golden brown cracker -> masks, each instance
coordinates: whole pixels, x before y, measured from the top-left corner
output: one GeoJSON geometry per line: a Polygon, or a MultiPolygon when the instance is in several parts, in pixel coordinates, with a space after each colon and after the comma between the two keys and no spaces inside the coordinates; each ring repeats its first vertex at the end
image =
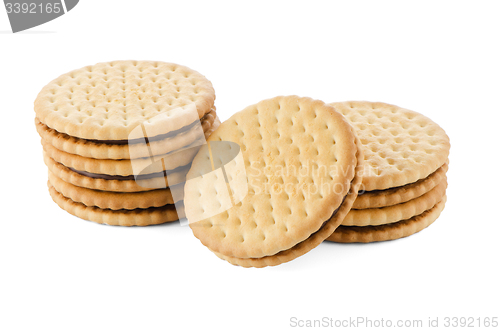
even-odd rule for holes
{"type": "Polygon", "coordinates": [[[374,226],[363,226],[359,227],[355,226],[339,226],[336,230],[327,240],[330,241],[342,243],[365,243],[383,241],[393,240],[409,236],[418,232],[424,229],[434,222],[439,216],[444,208],[446,201],[446,195],[445,197],[432,208],[419,215],[417,215],[409,219],[389,224],[374,226]]]}

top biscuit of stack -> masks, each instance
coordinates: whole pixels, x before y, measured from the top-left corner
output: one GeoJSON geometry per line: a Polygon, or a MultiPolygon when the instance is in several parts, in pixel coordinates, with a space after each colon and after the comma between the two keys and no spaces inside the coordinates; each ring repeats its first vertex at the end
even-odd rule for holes
{"type": "Polygon", "coordinates": [[[351,101],[349,102],[339,102],[330,104],[338,111],[343,114],[355,129],[362,144],[365,157],[363,176],[363,189],[367,191],[382,190],[406,185],[427,177],[445,164],[448,158],[450,146],[450,141],[444,130],[437,124],[422,114],[393,105],[379,102],[351,101]]]}
{"type": "Polygon", "coordinates": [[[158,115],[162,114],[163,122],[147,127],[149,138],[182,128],[193,123],[192,116],[185,116],[194,105],[199,118],[210,112],[214,104],[215,92],[210,82],[202,74],[183,66],[171,63],[144,61],[112,61],[114,62],[100,63],[72,71],[57,78],[43,88],[35,101],[35,110],[37,118],[50,128],[73,137],[91,140],[107,141],[111,143],[140,137],[132,136],[134,128],[141,124],[147,125],[149,120],[158,115]]]}

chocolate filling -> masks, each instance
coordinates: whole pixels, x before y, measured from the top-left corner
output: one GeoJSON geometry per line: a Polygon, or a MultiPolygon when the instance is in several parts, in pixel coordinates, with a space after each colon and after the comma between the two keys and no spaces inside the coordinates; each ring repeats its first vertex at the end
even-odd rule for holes
{"type": "Polygon", "coordinates": [[[191,166],[189,165],[183,166],[170,171],[165,171],[157,173],[154,173],[136,176],[132,175],[124,176],[115,175],[101,174],[92,173],[84,171],[77,170],[70,167],[66,167],[70,170],[84,176],[96,179],[115,180],[143,180],[155,178],[164,177],[173,172],[178,172],[189,168],[191,166]]]}
{"type": "Polygon", "coordinates": [[[84,140],[98,144],[122,145],[145,143],[143,142],[149,143],[155,141],[161,140],[175,136],[186,132],[194,127],[199,123],[206,119],[207,114],[202,118],[201,118],[199,122],[196,121],[191,124],[177,130],[171,131],[165,134],[155,136],[150,138],[146,137],[142,138],[122,140],[108,140],[86,139],[82,139],[84,140]]]}
{"type": "Polygon", "coordinates": [[[424,181],[429,177],[433,175],[438,172],[441,168],[441,167],[437,169],[437,170],[426,177],[420,179],[414,182],[399,186],[392,187],[385,189],[378,190],[364,191],[360,191],[359,190],[358,195],[369,194],[375,194],[383,192],[387,192],[392,190],[396,190],[404,187],[407,186],[415,184],[418,184],[424,181]]]}

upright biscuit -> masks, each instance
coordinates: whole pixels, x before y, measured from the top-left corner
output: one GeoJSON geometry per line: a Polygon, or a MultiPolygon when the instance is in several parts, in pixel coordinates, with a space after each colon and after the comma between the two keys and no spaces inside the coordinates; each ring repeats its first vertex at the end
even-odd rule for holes
{"type": "Polygon", "coordinates": [[[34,106],[37,118],[48,127],[71,136],[84,139],[107,140],[127,140],[138,125],[145,125],[151,137],[179,129],[193,122],[193,116],[201,118],[214,106],[215,94],[211,83],[204,76],[193,70],[183,66],[171,63],[146,61],[113,61],[85,67],[62,75],[45,86],[38,95],[34,106]],[[155,125],[149,125],[152,118],[157,118],[155,125]]]}
{"type": "Polygon", "coordinates": [[[310,236],[309,238],[288,250],[282,251],[277,254],[260,258],[238,258],[224,255],[214,252],[219,258],[227,261],[231,264],[246,267],[254,267],[258,268],[262,267],[278,265],[292,260],[303,255],[316,247],[325,240],[332,234],[332,230],[336,229],[341,223],[345,216],[349,211],[353,203],[356,199],[358,190],[361,185],[362,179],[362,171],[363,161],[362,146],[357,138],[358,151],[357,156],[357,162],[355,173],[356,174],[352,181],[350,191],[339,208],[334,213],[330,220],[324,223],[319,230],[310,236]]]}
{"type": "MultiPolygon", "coordinates": [[[[190,225],[195,236],[211,250],[224,256],[240,258],[259,258],[275,255],[299,244],[318,231],[340,205],[350,189],[357,160],[356,138],[350,125],[334,108],[316,100],[290,96],[269,99],[248,107],[233,116],[219,127],[209,139],[209,143],[220,141],[233,142],[240,146],[248,182],[248,194],[239,202],[226,211],[190,225]],[[297,171],[306,169],[303,173],[297,171]]],[[[214,188],[200,185],[206,175],[200,169],[204,168],[207,161],[207,155],[201,152],[195,158],[189,174],[185,189],[186,211],[188,218],[200,209],[211,209],[211,197],[218,197],[214,188]],[[199,205],[189,205],[187,199],[192,196],[201,197],[199,205]]]]}
{"type": "Polygon", "coordinates": [[[430,175],[445,163],[448,157],[450,147],[449,138],[441,127],[428,118],[416,112],[380,102],[368,102],[353,101],[347,102],[331,103],[335,108],[344,115],[353,126],[364,147],[365,161],[365,170],[363,174],[363,190],[369,191],[386,189],[401,186],[415,182],[430,175]]]}

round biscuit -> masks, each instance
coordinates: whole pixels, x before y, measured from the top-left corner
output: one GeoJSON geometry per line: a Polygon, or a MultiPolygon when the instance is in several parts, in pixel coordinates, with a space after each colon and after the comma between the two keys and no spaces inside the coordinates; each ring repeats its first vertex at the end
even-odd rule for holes
{"type": "Polygon", "coordinates": [[[450,146],[449,138],[441,127],[425,116],[416,112],[381,102],[352,101],[348,102],[330,103],[338,111],[344,115],[354,128],[364,147],[365,161],[365,168],[363,176],[363,185],[362,189],[367,191],[380,190],[401,186],[415,182],[430,175],[445,163],[448,158],[450,146]]]}
{"type": "MultiPolygon", "coordinates": [[[[311,234],[316,232],[341,204],[350,187],[356,164],[356,138],[351,127],[342,115],[321,101],[293,96],[286,96],[265,100],[241,110],[219,126],[208,142],[222,141],[233,142],[240,146],[248,183],[248,193],[242,201],[215,216],[190,224],[193,233],[202,243],[213,251],[223,255],[241,258],[257,258],[274,255],[291,248],[307,239],[311,234]]],[[[207,211],[218,197],[214,187],[202,185],[202,176],[186,181],[185,192],[186,214],[195,213],[200,209],[207,211]],[[187,204],[188,197],[200,197],[199,204],[187,204]]],[[[200,152],[194,159],[188,178],[201,174],[207,163],[206,155],[200,152]]]]}
{"type": "Polygon", "coordinates": [[[149,136],[155,136],[179,129],[193,122],[192,116],[203,117],[214,106],[215,94],[211,82],[198,72],[181,65],[156,61],[115,61],[95,64],[63,74],[46,85],[39,93],[34,104],[36,115],[40,121],[56,131],[78,138],[104,140],[128,140],[135,127],[161,115],[162,120],[150,127],[149,136]]]}
{"type": "Polygon", "coordinates": [[[259,268],[269,266],[275,266],[292,260],[305,254],[317,246],[332,234],[341,223],[345,216],[349,211],[353,203],[356,199],[358,191],[362,181],[362,167],[363,159],[362,148],[358,138],[356,142],[358,147],[357,158],[357,162],[354,180],[353,178],[349,192],[339,208],[335,212],[333,216],[319,230],[304,241],[287,250],[283,251],[271,256],[267,256],[260,258],[239,258],[227,256],[214,252],[219,258],[227,261],[232,264],[244,267],[254,267],[259,268]]]}

